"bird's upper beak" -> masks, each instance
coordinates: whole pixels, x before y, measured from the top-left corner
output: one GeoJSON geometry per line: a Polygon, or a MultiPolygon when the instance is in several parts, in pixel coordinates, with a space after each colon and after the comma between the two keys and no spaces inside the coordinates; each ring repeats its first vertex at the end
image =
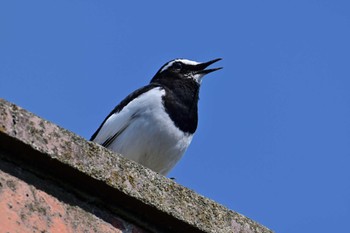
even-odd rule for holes
{"type": "Polygon", "coordinates": [[[196,68],[196,74],[200,74],[204,75],[212,72],[215,71],[222,69],[223,67],[208,69],[206,69],[207,67],[216,62],[222,60],[222,58],[218,58],[207,62],[200,63],[195,66],[196,68]]]}

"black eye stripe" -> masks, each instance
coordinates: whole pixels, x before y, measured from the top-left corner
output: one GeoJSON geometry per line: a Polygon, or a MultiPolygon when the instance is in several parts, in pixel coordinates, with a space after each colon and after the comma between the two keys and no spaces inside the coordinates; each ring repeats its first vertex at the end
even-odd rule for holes
{"type": "Polygon", "coordinates": [[[178,62],[175,62],[172,66],[173,69],[182,69],[183,66],[182,63],[178,62]]]}

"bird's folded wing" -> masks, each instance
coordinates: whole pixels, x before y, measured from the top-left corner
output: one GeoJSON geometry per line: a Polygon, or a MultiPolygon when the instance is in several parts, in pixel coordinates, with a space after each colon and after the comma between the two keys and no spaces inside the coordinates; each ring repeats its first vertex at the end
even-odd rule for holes
{"type": "Polygon", "coordinates": [[[101,144],[101,145],[108,148],[111,143],[118,138],[118,136],[122,134],[124,131],[130,124],[128,124],[124,126],[117,132],[112,136],[111,136],[105,141],[101,144]]]}
{"type": "Polygon", "coordinates": [[[137,112],[130,113],[132,112],[129,111],[120,111],[122,112],[115,113],[109,116],[101,127],[98,133],[93,140],[95,142],[107,147],[123,133],[124,131],[131,123],[137,116],[137,112]]]}
{"type": "MultiPolygon", "coordinates": [[[[130,123],[136,116],[135,114],[140,110],[134,108],[133,110],[125,109],[131,102],[150,90],[159,88],[159,84],[150,84],[135,91],[129,95],[115,107],[102,123],[95,133],[91,136],[90,140],[100,144],[103,144],[107,140],[120,132],[124,131],[130,123]]],[[[114,139],[118,136],[117,135],[114,139]]]]}

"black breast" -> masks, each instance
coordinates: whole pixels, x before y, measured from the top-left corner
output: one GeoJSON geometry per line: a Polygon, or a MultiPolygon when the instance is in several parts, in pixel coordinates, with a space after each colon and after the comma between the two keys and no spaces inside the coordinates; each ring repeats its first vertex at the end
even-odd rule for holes
{"type": "Polygon", "coordinates": [[[198,111],[199,89],[199,84],[191,79],[171,79],[161,83],[162,87],[165,89],[166,93],[163,98],[163,102],[165,107],[166,112],[167,112],[174,123],[179,129],[187,133],[193,134],[196,131],[198,122],[198,111]]]}

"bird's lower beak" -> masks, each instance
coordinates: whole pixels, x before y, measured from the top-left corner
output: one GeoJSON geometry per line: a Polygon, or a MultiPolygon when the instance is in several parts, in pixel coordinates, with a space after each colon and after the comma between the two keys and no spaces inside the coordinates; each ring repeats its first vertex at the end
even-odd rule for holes
{"type": "Polygon", "coordinates": [[[212,72],[215,71],[222,69],[223,67],[208,69],[206,69],[207,67],[216,62],[222,60],[221,58],[218,58],[207,62],[201,63],[195,66],[197,67],[195,68],[199,69],[195,72],[198,74],[207,74],[212,72]]]}

